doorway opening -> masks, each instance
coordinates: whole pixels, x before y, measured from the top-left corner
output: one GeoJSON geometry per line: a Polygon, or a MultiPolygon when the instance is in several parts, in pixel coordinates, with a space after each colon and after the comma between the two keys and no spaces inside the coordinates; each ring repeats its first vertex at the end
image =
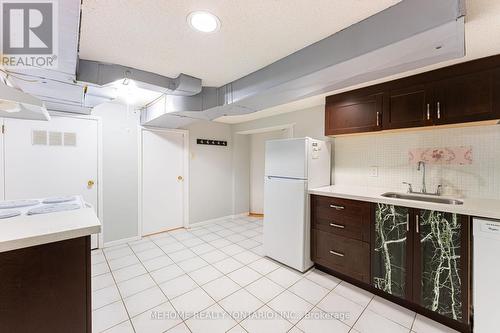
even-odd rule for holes
{"type": "Polygon", "coordinates": [[[292,138],[294,125],[292,124],[257,129],[246,131],[236,133],[239,134],[248,136],[249,144],[249,200],[249,215],[256,217],[263,217],[264,209],[264,190],[265,156],[265,148],[266,142],[270,140],[292,138]]]}

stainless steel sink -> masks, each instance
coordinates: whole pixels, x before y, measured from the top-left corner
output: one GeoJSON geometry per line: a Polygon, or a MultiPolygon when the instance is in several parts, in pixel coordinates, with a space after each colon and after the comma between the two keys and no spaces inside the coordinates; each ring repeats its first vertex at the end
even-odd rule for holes
{"type": "Polygon", "coordinates": [[[382,197],[401,199],[418,201],[436,203],[454,205],[462,205],[463,201],[456,199],[445,198],[430,196],[410,194],[401,193],[393,192],[388,192],[381,195],[384,196],[382,197]]]}

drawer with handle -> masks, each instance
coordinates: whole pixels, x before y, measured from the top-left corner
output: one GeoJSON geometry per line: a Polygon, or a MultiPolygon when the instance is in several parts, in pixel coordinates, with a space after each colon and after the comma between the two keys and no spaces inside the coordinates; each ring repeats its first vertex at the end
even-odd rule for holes
{"type": "Polygon", "coordinates": [[[368,283],[370,282],[370,247],[368,243],[357,240],[339,236],[316,229],[312,229],[312,258],[314,262],[328,268],[351,277],[362,281],[368,283]]]}
{"type": "Polygon", "coordinates": [[[363,241],[370,242],[370,236],[371,204],[364,202],[316,196],[313,196],[311,202],[311,223],[313,228],[338,235],[363,241]]]}
{"type": "Polygon", "coordinates": [[[367,202],[337,198],[323,196],[313,195],[311,197],[311,203],[313,211],[315,212],[317,216],[326,217],[348,216],[357,217],[370,217],[370,212],[371,204],[367,202]]]}

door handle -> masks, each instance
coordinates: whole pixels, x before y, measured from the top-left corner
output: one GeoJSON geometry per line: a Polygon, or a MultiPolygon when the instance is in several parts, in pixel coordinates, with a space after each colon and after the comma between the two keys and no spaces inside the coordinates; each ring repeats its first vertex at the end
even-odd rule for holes
{"type": "Polygon", "coordinates": [[[96,183],[92,180],[89,180],[87,183],[87,187],[90,188],[92,188],[95,184],[96,183]]]}
{"type": "Polygon", "coordinates": [[[333,208],[337,210],[344,210],[345,208],[344,206],[332,205],[330,205],[330,208],[333,208]]]}
{"type": "Polygon", "coordinates": [[[331,250],[330,251],[329,250],[330,254],[341,257],[342,257],[346,256],[342,253],[331,250]]]}
{"type": "Polygon", "coordinates": [[[416,217],[416,233],[419,233],[419,214],[417,214],[416,217]]]}
{"type": "Polygon", "coordinates": [[[380,113],[381,112],[377,111],[376,116],[376,126],[379,127],[380,125],[380,113]]]}
{"type": "Polygon", "coordinates": [[[440,102],[437,102],[437,118],[440,119],[441,119],[441,113],[440,106],[440,102]]]}
{"type": "Polygon", "coordinates": [[[333,223],[330,223],[330,226],[336,228],[343,229],[346,227],[343,225],[333,223]]]}
{"type": "Polygon", "coordinates": [[[177,180],[182,181],[183,181],[183,177],[181,176],[179,176],[178,175],[177,180]]]}
{"type": "Polygon", "coordinates": [[[430,120],[430,105],[431,104],[427,103],[427,112],[426,114],[427,120],[430,120]]]}
{"type": "Polygon", "coordinates": [[[410,226],[409,228],[410,220],[410,215],[408,212],[407,216],[407,220],[406,231],[409,232],[410,226]]]}

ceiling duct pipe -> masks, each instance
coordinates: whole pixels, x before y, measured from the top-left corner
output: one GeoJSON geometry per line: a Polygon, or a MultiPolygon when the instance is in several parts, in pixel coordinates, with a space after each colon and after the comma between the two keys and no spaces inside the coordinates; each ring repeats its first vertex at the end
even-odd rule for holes
{"type": "Polygon", "coordinates": [[[196,78],[185,74],[181,74],[175,78],[171,78],[157,74],[133,68],[120,65],[104,63],[90,60],[79,59],[77,69],[76,77],[77,81],[95,84],[95,85],[104,86],[115,83],[117,81],[127,79],[133,80],[137,87],[166,94],[185,96],[191,96],[200,93],[202,89],[201,79],[196,78]]]}
{"type": "Polygon", "coordinates": [[[198,94],[190,96],[179,96],[167,95],[144,108],[141,117],[141,123],[146,126],[173,127],[180,127],[200,119],[212,120],[222,116],[249,113],[377,79],[440,62],[465,56],[464,22],[465,8],[464,0],[404,0],[399,3],[356,24],[302,49],[263,68],[221,87],[204,87],[198,94]]]}

